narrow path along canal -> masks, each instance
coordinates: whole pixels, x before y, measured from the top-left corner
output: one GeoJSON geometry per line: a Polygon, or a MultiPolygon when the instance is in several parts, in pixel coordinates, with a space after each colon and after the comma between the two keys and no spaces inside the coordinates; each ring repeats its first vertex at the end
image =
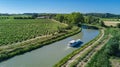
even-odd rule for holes
{"type": "Polygon", "coordinates": [[[28,52],[24,54],[16,56],[8,60],[1,62],[0,63],[0,67],[51,67],[67,55],[71,53],[73,51],[81,47],[75,47],[77,48],[70,47],[68,46],[68,42],[74,39],[81,39],[83,43],[84,44],[80,44],[83,45],[88,42],[94,38],[99,34],[99,30],[92,29],[88,29],[84,26],[83,28],[82,26],[82,31],[79,33],[75,35],[62,40],[51,44],[40,48],[32,51],[30,52],[28,52]]]}

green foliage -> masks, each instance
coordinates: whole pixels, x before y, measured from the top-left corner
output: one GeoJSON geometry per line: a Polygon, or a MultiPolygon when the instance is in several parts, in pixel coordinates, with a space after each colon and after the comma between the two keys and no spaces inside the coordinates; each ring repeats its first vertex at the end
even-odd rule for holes
{"type": "Polygon", "coordinates": [[[86,16],[85,18],[85,22],[89,24],[99,24],[99,20],[100,22],[99,18],[97,18],[93,16],[86,16]]]}
{"type": "Polygon", "coordinates": [[[106,26],[103,21],[98,22],[100,23],[100,26],[105,27],[106,27],[106,26]]]}
{"type": "Polygon", "coordinates": [[[34,17],[14,17],[14,19],[34,19],[34,17]]]}
{"type": "Polygon", "coordinates": [[[86,67],[111,67],[110,61],[109,60],[110,56],[119,56],[120,58],[120,33],[119,29],[110,28],[106,30],[106,34],[107,36],[110,32],[112,34],[113,38],[109,40],[109,42],[99,51],[92,57],[90,61],[87,65],[86,67]]]}
{"type": "Polygon", "coordinates": [[[76,25],[80,24],[84,22],[84,18],[82,14],[78,12],[74,12],[70,14],[57,14],[55,18],[56,20],[62,22],[62,23],[66,23],[70,25],[76,25]]]}
{"type": "Polygon", "coordinates": [[[36,13],[32,15],[32,18],[37,18],[39,15],[36,13]]]}
{"type": "Polygon", "coordinates": [[[120,34],[116,33],[116,35],[114,35],[114,36],[108,43],[106,47],[106,53],[111,56],[120,56],[119,53],[120,55],[120,47],[119,49],[120,45],[120,41],[119,43],[120,39],[120,34]]]}
{"type": "Polygon", "coordinates": [[[120,28],[120,23],[119,24],[118,22],[117,27],[120,28]]]}
{"type": "Polygon", "coordinates": [[[65,21],[64,20],[64,15],[60,14],[57,14],[56,16],[56,20],[60,21],[61,22],[65,21]]]}
{"type": "Polygon", "coordinates": [[[42,19],[23,19],[25,20],[19,19],[10,19],[4,20],[4,19],[0,21],[0,45],[5,45],[14,43],[23,41],[29,39],[39,36],[45,35],[54,34],[54,33],[59,31],[58,28],[59,25],[59,28],[65,28],[66,26],[66,25],[59,23],[54,22],[50,20],[42,19]]]}
{"type": "Polygon", "coordinates": [[[9,15],[5,16],[0,16],[1,21],[3,18],[4,20],[7,19],[22,19],[20,18],[25,19],[29,19],[33,18],[29,15],[9,15]]]}
{"type": "Polygon", "coordinates": [[[79,24],[84,22],[84,18],[83,15],[78,12],[73,12],[70,17],[71,17],[71,23],[74,24],[79,24]]]}
{"type": "Polygon", "coordinates": [[[86,66],[87,67],[111,67],[110,64],[109,60],[109,56],[105,53],[104,52],[104,48],[102,49],[96,53],[90,61],[86,66]]]}
{"type": "Polygon", "coordinates": [[[85,20],[84,20],[86,24],[90,24],[99,26],[106,27],[106,26],[102,20],[100,18],[96,17],[89,15],[91,16],[85,16],[85,20]]]}

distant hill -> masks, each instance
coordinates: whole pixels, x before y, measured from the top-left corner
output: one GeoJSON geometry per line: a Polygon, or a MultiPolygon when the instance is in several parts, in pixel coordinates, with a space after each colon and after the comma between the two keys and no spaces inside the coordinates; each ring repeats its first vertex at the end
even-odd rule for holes
{"type": "MultiPolygon", "coordinates": [[[[103,18],[119,18],[120,20],[120,15],[109,13],[87,13],[82,15],[87,16],[93,16],[103,18]]],[[[4,13],[0,13],[0,16],[10,16],[23,15],[27,15],[31,16],[36,14],[40,16],[54,16],[58,13],[29,13],[17,14],[12,14],[4,13]]],[[[61,12],[61,14],[62,14],[62,13],[61,12]]]]}
{"type": "Polygon", "coordinates": [[[93,16],[103,18],[120,18],[120,15],[108,13],[87,13],[83,15],[88,16],[93,16]]]}

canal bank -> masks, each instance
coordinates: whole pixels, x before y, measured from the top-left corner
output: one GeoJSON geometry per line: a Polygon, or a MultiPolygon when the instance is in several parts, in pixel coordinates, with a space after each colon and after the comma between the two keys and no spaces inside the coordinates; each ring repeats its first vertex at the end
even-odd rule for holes
{"type": "Polygon", "coordinates": [[[52,67],[55,63],[59,61],[67,55],[74,51],[75,50],[81,47],[74,48],[70,47],[67,46],[69,45],[67,45],[69,41],[74,39],[78,39],[80,38],[83,42],[83,44],[81,45],[83,45],[88,42],[95,38],[99,33],[99,31],[94,29],[87,29],[83,28],[81,32],[75,35],[62,40],[51,44],[40,48],[36,50],[30,51],[32,52],[24,53],[26,54],[16,56],[10,59],[0,63],[0,67],[2,66],[3,67],[52,67]]]}

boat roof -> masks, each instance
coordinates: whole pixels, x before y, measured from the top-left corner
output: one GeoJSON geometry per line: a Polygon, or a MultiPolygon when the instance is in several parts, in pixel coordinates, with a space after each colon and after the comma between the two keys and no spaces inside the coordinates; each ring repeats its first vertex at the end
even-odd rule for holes
{"type": "Polygon", "coordinates": [[[74,43],[75,41],[76,40],[71,40],[70,43],[74,43]]]}

